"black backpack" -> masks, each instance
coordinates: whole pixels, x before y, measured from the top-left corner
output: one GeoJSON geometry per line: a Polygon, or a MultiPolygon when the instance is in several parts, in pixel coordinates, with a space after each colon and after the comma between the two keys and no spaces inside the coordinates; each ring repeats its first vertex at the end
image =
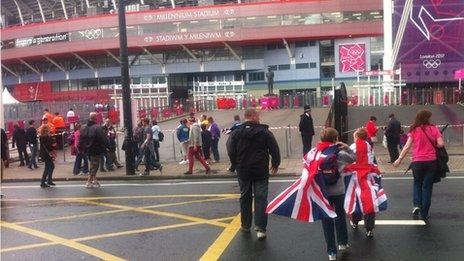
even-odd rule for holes
{"type": "Polygon", "coordinates": [[[339,178],[340,178],[340,174],[338,170],[337,160],[340,149],[336,145],[332,145],[326,149],[321,153],[326,156],[323,160],[320,165],[320,171],[324,179],[326,185],[330,186],[336,184],[339,178]]]}
{"type": "Polygon", "coordinates": [[[84,153],[88,153],[94,142],[95,134],[95,133],[91,131],[90,127],[86,126],[85,126],[81,129],[78,145],[78,149],[79,151],[84,153]]]}
{"type": "Polygon", "coordinates": [[[159,130],[158,137],[159,142],[163,142],[164,138],[164,133],[160,131],[159,130]]]}

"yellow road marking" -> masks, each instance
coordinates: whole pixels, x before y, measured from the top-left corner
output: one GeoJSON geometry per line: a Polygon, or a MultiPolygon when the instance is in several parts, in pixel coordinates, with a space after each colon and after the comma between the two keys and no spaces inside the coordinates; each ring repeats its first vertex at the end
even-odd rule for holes
{"type": "MultiPolygon", "coordinates": [[[[190,222],[186,223],[154,227],[140,229],[123,231],[97,235],[71,239],[69,240],[78,242],[94,240],[113,237],[130,235],[150,232],[170,229],[206,224],[203,222],[190,222]]],[[[55,245],[60,244],[55,242],[48,242],[42,243],[31,244],[13,247],[0,249],[0,253],[15,251],[27,249],[43,247],[55,245]]],[[[213,219],[210,221],[225,221],[235,218],[233,217],[225,217],[223,218],[213,219]]]]}
{"type": "Polygon", "coordinates": [[[152,195],[130,196],[119,196],[97,197],[85,197],[53,198],[37,198],[15,199],[2,199],[2,202],[16,202],[21,201],[19,202],[34,201],[58,201],[81,200],[92,200],[115,199],[139,199],[162,198],[179,198],[212,197],[236,197],[240,194],[175,194],[173,195],[152,195]]]}
{"type": "Polygon", "coordinates": [[[123,209],[125,210],[155,215],[168,217],[181,219],[196,222],[201,222],[212,225],[222,227],[227,227],[227,224],[221,222],[213,221],[206,219],[190,216],[182,214],[168,212],[152,210],[141,208],[127,206],[108,203],[96,202],[89,200],[71,200],[74,202],[79,202],[96,205],[119,209],[123,209]]]}
{"type": "MultiPolygon", "coordinates": [[[[72,215],[59,217],[33,220],[17,222],[13,222],[16,224],[28,224],[32,223],[45,222],[65,220],[73,219],[77,218],[93,216],[109,214],[123,212],[132,211],[127,209],[119,209],[115,210],[110,210],[98,212],[93,212],[81,214],[72,215]]],[[[139,208],[146,209],[157,208],[175,206],[188,204],[195,203],[209,202],[214,201],[218,201],[231,199],[235,199],[239,196],[235,197],[216,198],[200,200],[196,200],[181,202],[161,204],[146,206],[139,208]]]]}
{"type": "Polygon", "coordinates": [[[0,225],[1,226],[31,235],[48,240],[55,243],[72,248],[104,260],[125,260],[123,259],[100,250],[77,242],[72,240],[67,239],[47,233],[15,224],[10,223],[2,221],[0,225]]]}
{"type": "Polygon", "coordinates": [[[232,221],[223,231],[215,241],[208,249],[200,259],[202,261],[213,261],[218,260],[235,236],[239,230],[241,225],[241,219],[239,213],[232,221]]]}
{"type": "MultiPolygon", "coordinates": [[[[174,228],[178,228],[197,225],[206,224],[205,222],[188,222],[186,223],[176,224],[163,226],[159,227],[154,227],[141,229],[124,231],[98,235],[79,238],[75,239],[77,241],[85,241],[106,238],[121,236],[136,234],[149,232],[170,229],[174,228]]],[[[211,219],[210,221],[217,221],[217,222],[230,220],[234,218],[233,215],[232,217],[228,217],[215,219],[211,219]]]]}
{"type": "Polygon", "coordinates": [[[109,214],[127,211],[128,210],[109,210],[107,211],[95,212],[91,212],[82,214],[78,214],[74,215],[66,216],[52,218],[48,218],[32,220],[18,222],[14,222],[14,224],[19,224],[19,225],[35,223],[44,222],[56,221],[72,219],[83,217],[87,217],[92,216],[109,214]]]}

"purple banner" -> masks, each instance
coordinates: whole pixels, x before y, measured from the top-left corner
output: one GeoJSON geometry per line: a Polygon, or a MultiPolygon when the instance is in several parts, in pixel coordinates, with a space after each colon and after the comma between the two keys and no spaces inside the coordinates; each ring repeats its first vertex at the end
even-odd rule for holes
{"type": "MultiPolygon", "coordinates": [[[[395,66],[397,69],[401,63],[402,73],[402,77],[409,83],[445,82],[450,81],[454,81],[454,72],[464,67],[464,0],[413,0],[413,7],[408,19],[395,66]]],[[[395,37],[400,22],[405,0],[394,0],[394,7],[393,28],[395,37]]]]}

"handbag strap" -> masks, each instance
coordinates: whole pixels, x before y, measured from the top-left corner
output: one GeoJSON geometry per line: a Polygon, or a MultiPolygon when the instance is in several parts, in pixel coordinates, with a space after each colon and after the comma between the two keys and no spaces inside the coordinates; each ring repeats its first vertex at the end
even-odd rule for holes
{"type": "Polygon", "coordinates": [[[432,140],[427,133],[424,128],[424,126],[421,126],[421,129],[426,136],[428,140],[435,149],[437,149],[436,145],[435,144],[432,140]]]}

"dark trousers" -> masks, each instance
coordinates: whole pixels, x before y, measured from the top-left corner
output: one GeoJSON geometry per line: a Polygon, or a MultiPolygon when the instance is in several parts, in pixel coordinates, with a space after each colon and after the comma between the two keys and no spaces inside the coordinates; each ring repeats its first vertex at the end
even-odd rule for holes
{"type": "Polygon", "coordinates": [[[35,167],[37,168],[37,159],[38,147],[38,143],[34,143],[36,144],[30,144],[29,147],[31,151],[30,163],[28,165],[30,168],[35,167]]]}
{"type": "Polygon", "coordinates": [[[108,152],[109,157],[113,163],[116,167],[121,166],[121,165],[118,160],[117,157],[116,152],[116,148],[114,147],[115,148],[110,148],[108,152]]]}
{"type": "Polygon", "coordinates": [[[312,136],[304,135],[302,135],[303,151],[303,156],[307,154],[311,149],[312,145],[312,136]]]}
{"type": "Polygon", "coordinates": [[[160,161],[160,157],[159,150],[160,144],[159,140],[155,140],[153,141],[154,145],[154,161],[158,162],[160,161]]]}
{"type": "Polygon", "coordinates": [[[265,212],[268,203],[267,199],[268,193],[268,179],[256,180],[245,180],[239,178],[238,180],[240,188],[240,197],[241,219],[241,226],[244,228],[251,228],[252,216],[252,203],[254,197],[254,208],[255,206],[254,218],[255,228],[265,232],[267,227],[267,215],[265,212]]]}
{"type": "Polygon", "coordinates": [[[353,223],[357,224],[364,218],[365,229],[368,231],[370,231],[374,229],[375,225],[375,213],[368,214],[363,216],[361,213],[354,213],[353,215],[352,213],[351,219],[353,223]]]}
{"type": "Polygon", "coordinates": [[[74,165],[73,170],[73,174],[76,175],[82,170],[83,173],[89,173],[89,170],[88,157],[86,154],[82,153],[78,153],[76,156],[74,165]]]}
{"type": "Polygon", "coordinates": [[[206,160],[210,159],[210,146],[202,146],[202,150],[205,161],[206,160]]]}
{"type": "Polygon", "coordinates": [[[422,162],[412,162],[411,166],[413,174],[414,179],[413,186],[413,203],[415,207],[420,207],[421,209],[420,213],[422,218],[427,218],[428,214],[431,204],[431,199],[432,195],[434,174],[435,174],[437,167],[437,161],[424,161],[422,162]]]}
{"type": "Polygon", "coordinates": [[[348,243],[348,236],[346,223],[345,216],[344,203],[344,199],[345,195],[339,195],[335,196],[329,196],[328,199],[329,203],[334,207],[337,217],[335,218],[326,218],[322,219],[322,225],[327,246],[327,253],[337,253],[336,240],[337,239],[338,245],[343,245],[348,243]],[[335,229],[336,230],[336,239],[335,236],[335,229]]]}
{"type": "Polygon", "coordinates": [[[399,152],[398,148],[399,144],[399,139],[393,138],[387,138],[387,147],[389,152],[390,160],[392,163],[397,160],[399,156],[399,152]]]}
{"type": "Polygon", "coordinates": [[[17,146],[17,148],[19,156],[20,161],[20,165],[30,165],[29,156],[26,150],[26,146],[25,145],[23,146],[17,146]]]}
{"type": "Polygon", "coordinates": [[[113,163],[109,155],[108,151],[106,151],[101,155],[100,166],[100,171],[104,170],[106,166],[106,170],[112,170],[113,168],[113,163]]]}
{"type": "Polygon", "coordinates": [[[41,180],[41,184],[45,184],[45,181],[49,182],[47,183],[52,183],[52,176],[55,166],[53,161],[51,157],[49,156],[45,156],[47,157],[43,157],[43,158],[45,165],[43,173],[41,180]]]}
{"type": "Polygon", "coordinates": [[[219,139],[213,139],[211,143],[211,149],[213,156],[213,157],[215,161],[219,161],[220,159],[218,148],[218,145],[219,139]]]}

